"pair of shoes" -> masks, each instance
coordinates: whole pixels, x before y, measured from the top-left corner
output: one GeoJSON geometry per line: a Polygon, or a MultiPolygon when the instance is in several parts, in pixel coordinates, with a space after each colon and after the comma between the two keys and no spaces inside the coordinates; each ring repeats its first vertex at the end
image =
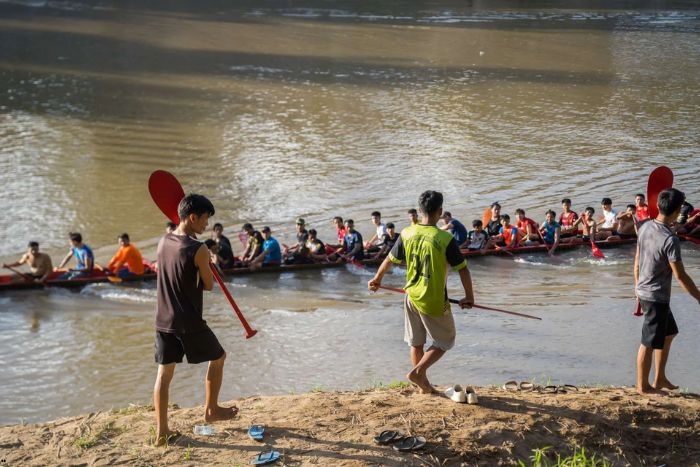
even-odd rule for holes
{"type": "Polygon", "coordinates": [[[503,384],[502,389],[510,392],[525,391],[529,391],[538,390],[540,386],[535,386],[532,382],[523,381],[519,383],[515,380],[511,380],[503,384]]]}
{"type": "Polygon", "coordinates": [[[380,445],[387,445],[392,444],[392,448],[397,451],[414,451],[423,448],[427,442],[424,437],[406,436],[402,436],[398,431],[390,430],[384,430],[379,435],[374,438],[375,442],[380,445]]]}
{"type": "Polygon", "coordinates": [[[559,385],[560,386],[553,385],[549,385],[542,388],[540,392],[547,394],[564,394],[571,391],[576,392],[580,390],[574,385],[569,384],[559,385]]]}
{"type": "Polygon", "coordinates": [[[260,452],[252,462],[251,460],[251,464],[256,465],[263,465],[273,463],[277,461],[280,457],[280,453],[270,448],[269,450],[260,452]]]}
{"type": "Polygon", "coordinates": [[[454,401],[459,403],[478,404],[478,398],[473,388],[469,386],[463,389],[461,385],[455,385],[449,388],[445,392],[446,397],[454,401]]]}
{"type": "Polygon", "coordinates": [[[265,427],[261,425],[252,425],[247,432],[248,436],[254,440],[259,441],[263,441],[265,429],[265,427]]]}

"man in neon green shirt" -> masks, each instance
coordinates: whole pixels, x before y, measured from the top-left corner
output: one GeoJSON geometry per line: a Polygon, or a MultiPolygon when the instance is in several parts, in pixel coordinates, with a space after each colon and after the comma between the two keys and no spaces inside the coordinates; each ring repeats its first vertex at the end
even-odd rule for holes
{"type": "Polygon", "coordinates": [[[459,302],[460,308],[470,308],[474,302],[471,278],[467,265],[452,234],[439,228],[435,225],[442,215],[443,195],[435,191],[426,191],[419,196],[419,203],[422,219],[420,223],[412,225],[402,231],[391,252],[381,265],[373,279],[369,281],[368,287],[372,292],[378,289],[385,273],[395,264],[406,263],[406,296],[404,304],[405,318],[405,340],[411,347],[411,358],[413,367],[406,377],[424,393],[432,393],[436,391],[427,378],[427,370],[443,356],[446,351],[453,347],[456,334],[455,326],[448,299],[446,285],[448,265],[459,272],[465,295],[459,302]],[[428,335],[433,340],[428,350],[423,351],[428,335]]]}

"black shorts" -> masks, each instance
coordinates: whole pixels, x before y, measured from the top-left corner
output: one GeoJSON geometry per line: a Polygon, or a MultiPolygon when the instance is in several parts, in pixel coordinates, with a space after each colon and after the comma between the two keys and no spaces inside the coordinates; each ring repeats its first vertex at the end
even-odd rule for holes
{"type": "Polygon", "coordinates": [[[155,361],[160,364],[181,363],[183,359],[183,355],[187,357],[187,362],[191,364],[195,364],[219,359],[226,353],[210,328],[206,327],[207,328],[193,333],[181,334],[176,334],[156,331],[155,342],[155,361]]]}
{"type": "Polygon", "coordinates": [[[641,343],[645,346],[654,349],[663,349],[666,337],[676,335],[679,331],[673,315],[670,309],[670,304],[640,300],[641,308],[644,313],[644,320],[641,343]]]}

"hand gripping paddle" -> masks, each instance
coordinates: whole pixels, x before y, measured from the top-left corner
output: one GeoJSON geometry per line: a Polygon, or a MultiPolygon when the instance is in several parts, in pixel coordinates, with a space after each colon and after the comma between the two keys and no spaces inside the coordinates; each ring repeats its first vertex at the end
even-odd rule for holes
{"type": "Polygon", "coordinates": [[[659,213],[657,204],[659,193],[666,189],[671,188],[673,184],[673,173],[671,169],[665,166],[659,166],[650,173],[647,188],[647,198],[648,212],[651,219],[655,219],[659,213]]]}
{"type": "MultiPolygon", "coordinates": [[[[152,173],[149,179],[148,185],[151,196],[158,208],[175,224],[179,224],[178,205],[185,195],[183,190],[180,184],[173,174],[162,170],[157,170],[152,173]]],[[[227,289],[214,264],[210,262],[210,267],[214,277],[226,297],[231,305],[235,313],[246,331],[246,338],[252,337],[258,332],[251,328],[227,289]]]]}

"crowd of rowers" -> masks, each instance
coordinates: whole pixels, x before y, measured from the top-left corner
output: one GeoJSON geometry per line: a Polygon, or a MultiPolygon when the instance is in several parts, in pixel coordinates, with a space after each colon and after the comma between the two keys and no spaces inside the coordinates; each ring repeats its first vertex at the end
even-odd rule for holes
{"type": "MultiPolygon", "coordinates": [[[[601,211],[597,216],[594,207],[586,207],[581,215],[571,209],[571,200],[566,198],[561,201],[562,210],[558,217],[552,209],[546,212],[544,221],[540,224],[527,217],[523,209],[515,209],[513,222],[508,214],[501,214],[501,205],[497,202],[492,204],[482,220],[474,220],[470,231],[447,211],[443,213],[441,228],[450,232],[462,250],[485,253],[491,249],[509,249],[530,245],[545,245],[549,255],[553,255],[559,243],[605,241],[636,237],[637,227],[650,218],[644,194],[636,194],[634,205],[629,203],[624,211],[617,212],[610,198],[602,198],[601,211]]],[[[231,241],[224,235],[222,223],[214,224],[210,238],[204,241],[210,252],[212,262],[222,270],[242,267],[259,268],[270,266],[326,262],[359,261],[366,259],[382,259],[390,252],[399,235],[393,223],[382,223],[381,212],[375,211],[370,214],[375,231],[367,242],[355,228],[353,220],[334,217],[332,221],[337,233],[336,241],[325,243],[320,240],[315,229],[307,229],[304,218],[296,219],[296,242],[289,246],[281,243],[273,236],[270,227],[266,226],[259,231],[249,223],[244,224],[239,237],[243,250],[236,257],[231,241]]],[[[105,268],[96,265],[92,249],[83,242],[81,233],[69,233],[70,249],[57,268],[53,267],[50,256],[39,251],[39,245],[36,241],[29,242],[27,252],[15,263],[1,265],[10,269],[25,264],[30,267],[30,274],[17,272],[17,280],[45,281],[50,277],[56,280],[70,280],[91,275],[96,267],[121,278],[153,272],[158,265],[144,261],[139,249],[132,244],[126,232],[118,237],[119,249],[105,268]],[[75,259],[75,267],[67,270],[62,269],[71,259],[75,259]]],[[[700,238],[700,210],[685,202],[674,230],[679,234],[700,238]]],[[[407,212],[409,224],[418,224],[418,212],[410,208],[407,212]]],[[[168,223],[166,229],[167,234],[175,230],[176,224],[168,223]]]]}

